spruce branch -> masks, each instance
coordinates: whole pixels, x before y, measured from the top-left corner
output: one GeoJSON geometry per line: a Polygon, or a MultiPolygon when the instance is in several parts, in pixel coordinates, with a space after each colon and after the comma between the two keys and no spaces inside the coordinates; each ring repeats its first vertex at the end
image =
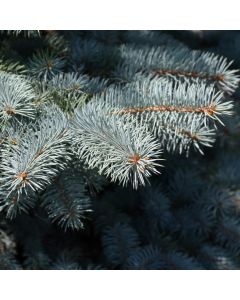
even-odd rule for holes
{"type": "Polygon", "coordinates": [[[28,38],[38,38],[42,35],[41,34],[40,30],[1,30],[2,33],[6,33],[7,35],[14,36],[19,37],[17,36],[22,36],[28,38]]]}
{"type": "Polygon", "coordinates": [[[102,242],[104,250],[104,254],[108,262],[109,262],[114,266],[116,266],[124,264],[132,250],[138,247],[140,242],[139,243],[139,238],[137,232],[132,227],[127,224],[123,223],[116,223],[115,225],[105,230],[105,231],[102,237],[102,242]]]}
{"type": "Polygon", "coordinates": [[[222,246],[230,251],[236,255],[239,255],[240,251],[240,236],[239,221],[237,218],[227,217],[217,224],[215,236],[217,242],[222,246]]]}
{"type": "Polygon", "coordinates": [[[20,265],[16,259],[13,254],[9,253],[5,253],[1,254],[0,252],[0,270],[20,270],[22,269],[20,265]]]}
{"type": "Polygon", "coordinates": [[[155,246],[149,245],[144,247],[138,248],[133,252],[131,254],[128,258],[127,260],[126,267],[127,269],[136,270],[152,270],[161,269],[162,267],[162,262],[160,249],[159,249],[155,246]]]}
{"type": "Polygon", "coordinates": [[[239,171],[240,165],[240,160],[239,156],[235,153],[233,152],[229,152],[227,153],[223,152],[218,155],[218,159],[217,162],[218,162],[215,166],[215,170],[211,177],[212,182],[225,188],[235,191],[239,189],[240,175],[239,171]]]}
{"type": "Polygon", "coordinates": [[[17,62],[7,59],[6,59],[3,57],[1,57],[0,60],[0,71],[3,71],[9,73],[24,75],[26,72],[27,71],[25,65],[21,64],[22,63],[15,61],[17,62]]]}
{"type": "Polygon", "coordinates": [[[54,53],[48,50],[44,51],[39,51],[34,54],[30,60],[29,58],[29,62],[28,66],[30,75],[34,77],[45,81],[50,79],[55,75],[62,72],[64,67],[65,67],[66,62],[64,58],[58,56],[54,53]]]}
{"type": "Polygon", "coordinates": [[[120,48],[122,60],[119,65],[122,65],[121,70],[124,71],[123,66],[131,65],[133,79],[136,73],[142,72],[163,77],[168,77],[185,79],[187,78],[194,82],[196,79],[213,83],[220,89],[230,94],[235,91],[239,84],[240,78],[238,74],[238,70],[230,70],[233,61],[228,62],[227,58],[208,52],[203,52],[196,50],[191,50],[184,47],[148,47],[146,46],[141,48],[125,46],[125,45],[120,48]]]}
{"type": "Polygon", "coordinates": [[[0,210],[5,214],[6,218],[10,219],[11,220],[17,217],[19,214],[24,213],[28,213],[30,209],[34,207],[38,200],[37,196],[34,192],[30,191],[29,190],[27,195],[24,190],[19,197],[17,194],[17,191],[12,192],[8,197],[8,191],[4,188],[2,189],[0,193],[0,210]]]}
{"type": "Polygon", "coordinates": [[[59,169],[63,169],[66,163],[71,158],[67,148],[67,144],[70,138],[67,130],[68,122],[64,115],[54,106],[52,110],[48,111],[48,115],[44,115],[35,123],[26,130],[25,134],[18,144],[2,157],[1,171],[2,175],[1,181],[2,186],[7,193],[7,198],[16,194],[17,200],[24,191],[27,195],[29,190],[34,191],[42,190],[47,184],[51,183],[51,179],[57,174],[59,169]]]}
{"type": "Polygon", "coordinates": [[[74,38],[71,43],[71,47],[70,60],[73,60],[76,68],[84,66],[84,69],[88,71],[90,70],[94,77],[95,76],[106,75],[116,64],[118,60],[119,54],[118,48],[113,45],[107,45],[94,39],[90,39],[74,38]]]}
{"type": "Polygon", "coordinates": [[[149,45],[150,46],[158,46],[179,47],[186,47],[187,49],[187,46],[169,34],[164,33],[160,31],[154,30],[128,30],[123,33],[122,41],[123,39],[124,44],[132,44],[139,47],[139,48],[143,46],[149,45]]]}
{"type": "Polygon", "coordinates": [[[113,114],[120,116],[132,116],[140,124],[144,124],[158,139],[162,148],[170,152],[186,153],[188,155],[191,147],[203,154],[201,147],[204,146],[211,147],[215,139],[214,137],[216,129],[216,122],[222,123],[221,116],[227,116],[232,114],[232,101],[226,101],[222,92],[216,90],[213,85],[207,85],[201,82],[192,84],[176,82],[163,79],[152,79],[148,77],[135,83],[128,84],[123,88],[116,86],[110,86],[106,92],[102,95],[98,95],[95,97],[97,101],[103,101],[107,103],[112,107],[115,108],[113,114]]]}
{"type": "Polygon", "coordinates": [[[68,54],[69,48],[68,42],[67,41],[64,37],[64,36],[55,31],[48,31],[46,36],[45,37],[44,41],[47,45],[48,48],[53,52],[62,57],[64,57],[68,54]]]}
{"type": "Polygon", "coordinates": [[[203,267],[197,260],[183,253],[176,251],[169,251],[166,253],[164,252],[156,246],[151,244],[140,248],[132,252],[127,261],[127,269],[142,270],[154,270],[158,269],[169,270],[176,270],[180,269],[184,270],[189,269],[189,270],[194,269],[202,269],[203,267]]]}
{"type": "Polygon", "coordinates": [[[209,245],[204,243],[204,244],[199,250],[197,254],[198,258],[207,269],[213,270],[234,270],[239,269],[239,263],[237,263],[235,257],[231,255],[231,253],[222,247],[209,245]]]}
{"type": "Polygon", "coordinates": [[[76,72],[72,72],[68,73],[61,73],[56,75],[48,82],[48,86],[53,89],[72,93],[77,92],[83,93],[84,89],[88,83],[88,79],[89,79],[87,75],[82,75],[76,72]]]}
{"type": "Polygon", "coordinates": [[[106,101],[110,103],[113,106],[120,107],[119,114],[125,114],[129,113],[133,114],[142,113],[148,114],[155,113],[169,113],[177,113],[181,114],[188,113],[202,116],[206,118],[210,118],[221,123],[219,116],[232,115],[233,101],[226,101],[223,92],[216,90],[213,84],[209,85],[203,82],[198,81],[194,83],[183,82],[183,83],[170,80],[147,77],[129,85],[122,89],[116,88],[109,89],[109,92],[105,94],[106,101]]]}
{"type": "Polygon", "coordinates": [[[203,155],[204,153],[201,147],[212,147],[215,140],[215,129],[209,129],[205,124],[205,120],[202,119],[191,114],[184,116],[177,114],[164,117],[161,121],[149,122],[153,129],[155,134],[159,139],[160,145],[169,152],[178,153],[180,154],[185,153],[187,157],[192,149],[193,149],[199,152],[203,155]]]}
{"type": "Polygon", "coordinates": [[[82,229],[84,226],[83,220],[86,218],[87,213],[91,212],[90,200],[88,196],[85,187],[85,183],[83,179],[80,175],[75,172],[71,172],[70,170],[65,170],[61,175],[57,177],[53,183],[44,193],[42,197],[43,201],[42,205],[46,210],[50,219],[54,222],[56,222],[65,229],[65,230],[69,228],[75,230],[82,229]]]}
{"type": "Polygon", "coordinates": [[[50,80],[48,81],[47,86],[49,92],[54,102],[65,112],[72,114],[75,108],[80,106],[84,104],[89,96],[83,91],[88,82],[88,77],[84,75],[80,75],[77,73],[61,73],[56,75],[50,80]]]}
{"type": "Polygon", "coordinates": [[[3,72],[0,72],[0,120],[5,124],[8,120],[16,118],[20,116],[24,117],[33,118],[35,113],[35,109],[32,102],[35,96],[34,91],[29,82],[24,79],[23,77],[3,72]]]}
{"type": "Polygon", "coordinates": [[[147,178],[153,173],[160,173],[157,169],[160,166],[159,161],[161,152],[155,140],[147,131],[144,125],[140,126],[134,123],[134,119],[128,116],[118,117],[111,113],[111,107],[106,106],[102,103],[92,102],[83,107],[82,111],[78,110],[72,124],[72,128],[74,135],[73,141],[77,146],[77,153],[79,158],[85,161],[90,168],[98,168],[100,174],[104,174],[113,181],[118,181],[124,185],[130,181],[136,189],[139,184],[144,185],[147,178]]]}

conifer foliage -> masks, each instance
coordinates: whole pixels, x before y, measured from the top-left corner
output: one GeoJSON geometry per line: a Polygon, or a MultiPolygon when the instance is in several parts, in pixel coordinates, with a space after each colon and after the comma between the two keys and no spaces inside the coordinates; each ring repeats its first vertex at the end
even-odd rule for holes
{"type": "Polygon", "coordinates": [[[0,237],[0,269],[239,269],[240,263],[239,182],[239,117],[238,88],[240,80],[239,65],[221,53],[221,48],[214,44],[210,49],[204,48],[204,34],[195,50],[191,48],[186,33],[177,37],[172,32],[148,31],[56,31],[1,30],[0,36],[0,231],[5,238],[0,237]],[[6,236],[17,247],[10,249],[5,246],[6,236]]]}

